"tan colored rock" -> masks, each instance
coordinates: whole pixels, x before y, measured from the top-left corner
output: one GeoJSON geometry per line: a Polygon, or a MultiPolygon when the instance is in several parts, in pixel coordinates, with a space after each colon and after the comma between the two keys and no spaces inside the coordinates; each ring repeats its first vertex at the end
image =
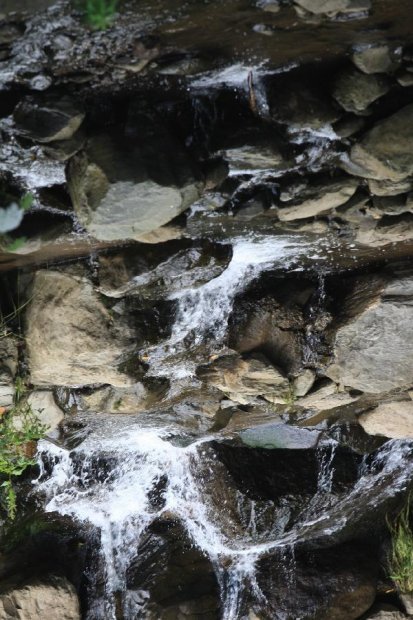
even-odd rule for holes
{"type": "Polygon", "coordinates": [[[336,407],[342,406],[354,401],[356,399],[345,392],[339,392],[336,384],[332,380],[331,382],[308,395],[298,400],[297,404],[307,409],[312,409],[316,411],[327,411],[336,407]]]}
{"type": "Polygon", "coordinates": [[[0,594],[0,620],[80,620],[81,616],[78,598],[74,587],[67,579],[59,577],[50,577],[44,580],[37,580],[11,589],[0,594]]]}
{"type": "Polygon", "coordinates": [[[392,402],[380,404],[376,409],[360,416],[359,421],[364,430],[371,435],[378,435],[390,438],[413,438],[413,401],[392,402]]]}
{"type": "Polygon", "coordinates": [[[117,369],[120,356],[132,346],[131,333],[120,317],[116,324],[89,282],[60,272],[39,270],[35,275],[33,287],[32,299],[27,312],[27,327],[26,334],[31,382],[36,386],[48,386],[55,385],[74,386],[92,384],[107,384],[123,387],[131,384],[130,378],[117,369]]]}
{"type": "Polygon", "coordinates": [[[251,359],[243,360],[238,354],[228,354],[217,359],[207,366],[200,367],[197,374],[200,378],[224,393],[234,402],[247,405],[253,397],[264,396],[269,402],[285,402],[289,392],[289,382],[277,369],[272,366],[264,356],[258,354],[251,359]]]}
{"type": "Polygon", "coordinates": [[[316,216],[330,211],[344,204],[355,192],[357,188],[357,183],[351,180],[340,183],[336,183],[318,188],[314,190],[314,197],[311,197],[297,205],[282,208],[278,210],[278,216],[281,221],[290,221],[303,219],[316,216]]]}
{"type": "Polygon", "coordinates": [[[110,386],[106,386],[95,391],[90,394],[85,394],[81,396],[83,406],[87,409],[100,413],[102,412],[109,413],[135,413],[143,411],[147,408],[149,396],[144,386],[140,383],[137,383],[132,386],[125,388],[118,388],[110,386]]]}

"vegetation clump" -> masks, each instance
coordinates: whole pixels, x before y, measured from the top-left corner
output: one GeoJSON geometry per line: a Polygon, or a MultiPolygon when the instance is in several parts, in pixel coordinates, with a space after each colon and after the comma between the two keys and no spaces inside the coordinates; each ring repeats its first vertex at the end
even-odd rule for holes
{"type": "Polygon", "coordinates": [[[85,8],[86,20],[91,27],[96,30],[105,30],[110,24],[115,14],[118,2],[118,0],[85,0],[85,8]]]}
{"type": "Polygon", "coordinates": [[[405,506],[395,519],[393,523],[388,522],[391,535],[391,550],[388,559],[388,567],[390,576],[393,580],[401,593],[409,593],[413,592],[413,533],[410,521],[410,495],[405,506]]]}
{"type": "Polygon", "coordinates": [[[16,494],[14,486],[15,478],[20,476],[31,466],[35,465],[35,442],[44,437],[47,431],[47,426],[41,423],[39,419],[28,402],[24,400],[24,383],[18,378],[15,389],[14,405],[6,414],[3,410],[0,421],[0,501],[2,508],[6,511],[8,519],[13,520],[16,515],[16,494]]]}

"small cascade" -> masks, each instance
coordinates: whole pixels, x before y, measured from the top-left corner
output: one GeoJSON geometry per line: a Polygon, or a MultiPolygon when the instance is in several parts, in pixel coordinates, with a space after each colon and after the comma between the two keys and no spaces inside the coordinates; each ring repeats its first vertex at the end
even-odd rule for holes
{"type": "Polygon", "coordinates": [[[178,306],[171,336],[168,341],[146,352],[149,362],[151,375],[162,375],[174,378],[183,378],[193,375],[195,368],[195,361],[188,361],[188,356],[180,360],[176,356],[201,346],[212,345],[216,351],[222,347],[235,297],[264,271],[280,267],[290,267],[302,257],[309,259],[317,257],[317,246],[313,242],[297,237],[285,235],[276,237],[241,238],[233,240],[233,254],[229,265],[219,276],[197,288],[185,289],[171,295],[170,299],[177,300],[178,306]]]}
{"type": "Polygon", "coordinates": [[[146,608],[150,601],[150,591],[128,584],[128,569],[137,558],[140,542],[152,523],[166,515],[182,525],[191,542],[210,562],[215,574],[220,593],[222,620],[237,620],[244,618],[249,606],[265,606],[265,597],[260,584],[259,561],[271,554],[280,570],[286,572],[286,582],[292,593],[295,588],[295,548],[308,540],[313,544],[344,531],[357,517],[357,504],[363,500],[365,509],[376,510],[376,484],[383,485],[383,498],[390,497],[404,487],[412,475],[411,442],[395,440],[383,447],[365,470],[364,474],[344,496],[332,494],[332,465],[336,450],[334,443],[319,449],[320,463],[315,511],[314,498],[286,496],[263,501],[252,500],[236,489],[215,456],[211,437],[191,442],[172,428],[153,428],[149,421],[119,417],[99,424],[80,445],[71,451],[44,440],[39,445],[40,474],[34,485],[35,494],[43,500],[45,511],[67,515],[97,533],[100,541],[99,560],[94,584],[89,593],[87,620],[115,620],[117,606],[121,600],[123,619],[146,618],[146,608]],[[221,484],[225,487],[226,501],[222,503],[221,484]]]}

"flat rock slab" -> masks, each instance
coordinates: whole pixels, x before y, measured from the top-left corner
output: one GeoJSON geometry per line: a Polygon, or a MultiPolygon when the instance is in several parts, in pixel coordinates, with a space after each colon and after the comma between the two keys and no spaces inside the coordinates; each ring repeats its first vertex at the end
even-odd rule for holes
{"type": "Polygon", "coordinates": [[[243,444],[251,448],[272,449],[312,449],[316,447],[321,432],[298,428],[284,424],[277,424],[269,423],[257,427],[244,430],[240,432],[239,436],[243,444]]]}
{"type": "Polygon", "coordinates": [[[372,411],[360,416],[359,421],[364,430],[371,435],[378,435],[390,438],[400,439],[403,438],[413,438],[413,401],[391,402],[382,404],[372,411]]]}

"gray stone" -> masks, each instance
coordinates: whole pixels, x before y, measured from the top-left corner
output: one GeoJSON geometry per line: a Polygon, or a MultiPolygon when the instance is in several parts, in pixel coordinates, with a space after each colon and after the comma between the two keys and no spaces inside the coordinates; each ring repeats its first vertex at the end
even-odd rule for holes
{"type": "Polygon", "coordinates": [[[35,275],[32,298],[27,313],[27,331],[26,335],[31,382],[36,386],[44,386],[59,385],[72,386],[103,383],[121,387],[130,385],[131,380],[116,368],[121,356],[132,344],[131,334],[120,317],[115,325],[112,317],[88,281],[54,271],[39,270],[35,275]]]}
{"type": "Polygon", "coordinates": [[[0,594],[0,620],[80,620],[81,616],[78,598],[74,587],[67,579],[60,577],[50,577],[46,579],[37,580],[9,589],[0,594]]]}
{"type": "Polygon", "coordinates": [[[7,407],[5,408],[11,407],[13,403],[14,393],[14,389],[12,385],[0,385],[0,407],[7,407]]]}
{"type": "Polygon", "coordinates": [[[358,113],[365,111],[369,105],[389,91],[389,84],[386,79],[381,76],[371,75],[367,75],[354,69],[350,69],[342,73],[337,80],[333,90],[333,95],[336,100],[346,111],[358,113]]]}
{"type": "Polygon", "coordinates": [[[397,68],[399,61],[395,55],[390,49],[387,44],[381,44],[377,45],[372,45],[356,49],[353,53],[352,60],[356,67],[366,74],[383,73],[389,72],[397,68]]]}
{"type": "Polygon", "coordinates": [[[293,427],[285,424],[275,424],[269,423],[257,427],[244,430],[239,433],[240,438],[244,444],[251,448],[272,449],[309,449],[313,448],[317,445],[321,432],[293,427]]]}
{"type": "Polygon", "coordinates": [[[326,370],[326,375],[340,384],[367,392],[378,393],[413,384],[412,366],[413,334],[411,327],[413,319],[413,306],[411,302],[412,278],[406,278],[394,283],[384,290],[380,301],[373,299],[369,306],[349,323],[339,328],[336,334],[334,346],[335,362],[326,370]]]}
{"type": "Polygon", "coordinates": [[[313,196],[297,205],[284,207],[278,210],[278,216],[281,221],[290,221],[303,219],[316,216],[330,211],[344,204],[355,192],[357,188],[357,183],[352,180],[337,183],[327,184],[317,188],[313,188],[310,190],[313,196]]]}
{"type": "Polygon", "coordinates": [[[412,189],[412,185],[411,180],[408,179],[397,182],[382,180],[369,179],[368,182],[369,189],[371,193],[377,196],[393,196],[401,194],[408,192],[412,189]]]}
{"type": "Polygon", "coordinates": [[[351,173],[360,176],[380,181],[387,180],[397,182],[402,181],[413,174],[413,105],[408,105],[378,124],[364,136],[360,143],[354,145],[351,150],[349,162],[345,162],[343,167],[351,173]]]}

